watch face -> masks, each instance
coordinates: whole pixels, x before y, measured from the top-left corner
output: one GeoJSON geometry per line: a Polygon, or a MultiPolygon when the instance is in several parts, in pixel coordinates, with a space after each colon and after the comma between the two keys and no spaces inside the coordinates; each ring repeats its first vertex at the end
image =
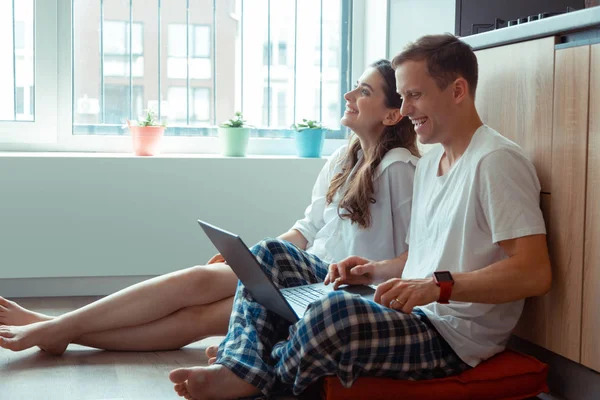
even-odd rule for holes
{"type": "Polygon", "coordinates": [[[438,282],[444,282],[453,281],[452,276],[450,273],[450,272],[445,271],[443,272],[435,272],[435,275],[438,282]]]}

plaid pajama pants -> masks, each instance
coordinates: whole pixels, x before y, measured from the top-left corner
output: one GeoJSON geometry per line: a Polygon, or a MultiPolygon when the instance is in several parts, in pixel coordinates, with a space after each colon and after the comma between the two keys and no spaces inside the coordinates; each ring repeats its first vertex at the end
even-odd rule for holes
{"type": "MultiPolygon", "coordinates": [[[[266,395],[281,389],[290,389],[297,395],[324,375],[337,375],[343,385],[349,388],[358,377],[367,375],[412,380],[439,378],[457,374],[469,368],[454,352],[434,328],[422,312],[417,309],[411,314],[405,314],[341,291],[332,292],[319,301],[313,302],[301,320],[293,324],[258,304],[240,282],[235,297],[227,336],[220,345],[216,363],[226,367],[243,380],[257,387],[266,395]]],[[[274,239],[266,239],[254,246],[251,250],[277,287],[285,288],[323,281],[327,273],[328,264],[287,242],[274,239]]]]}

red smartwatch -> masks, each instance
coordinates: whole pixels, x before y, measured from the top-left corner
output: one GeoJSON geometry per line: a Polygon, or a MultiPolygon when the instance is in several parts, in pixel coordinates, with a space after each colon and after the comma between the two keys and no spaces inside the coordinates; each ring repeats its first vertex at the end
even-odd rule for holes
{"type": "Polygon", "coordinates": [[[448,304],[451,296],[452,290],[454,283],[454,279],[449,271],[437,271],[433,273],[434,280],[437,286],[440,287],[440,296],[437,302],[443,304],[448,304]]]}

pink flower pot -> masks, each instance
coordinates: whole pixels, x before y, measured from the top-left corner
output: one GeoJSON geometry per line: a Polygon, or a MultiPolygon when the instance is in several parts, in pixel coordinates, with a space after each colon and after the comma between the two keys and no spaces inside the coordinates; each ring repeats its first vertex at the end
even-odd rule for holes
{"type": "Polygon", "coordinates": [[[161,126],[138,126],[129,124],[129,128],[132,138],[134,153],[139,156],[149,156],[158,155],[160,152],[160,144],[164,133],[165,127],[161,126]]]}

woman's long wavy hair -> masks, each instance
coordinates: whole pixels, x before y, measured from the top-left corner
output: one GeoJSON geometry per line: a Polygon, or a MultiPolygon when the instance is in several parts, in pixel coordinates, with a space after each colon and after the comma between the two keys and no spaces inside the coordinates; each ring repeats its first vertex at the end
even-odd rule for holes
{"type": "MultiPolygon", "coordinates": [[[[403,117],[396,125],[385,127],[376,146],[369,154],[365,154],[359,159],[359,152],[362,148],[360,140],[355,134],[351,134],[350,143],[341,163],[343,170],[332,179],[326,197],[328,205],[332,202],[335,194],[349,181],[338,205],[338,215],[342,218],[349,218],[354,223],[358,223],[360,227],[367,228],[371,226],[372,220],[369,206],[377,201],[374,198],[374,175],[385,154],[392,149],[400,147],[405,148],[418,158],[420,154],[416,142],[416,134],[412,123],[407,117],[403,117]],[[357,166],[356,173],[350,176],[351,171],[357,166]]],[[[372,64],[371,67],[375,68],[384,79],[384,90],[386,97],[385,105],[390,108],[401,108],[402,100],[395,88],[395,73],[390,61],[383,59],[372,64]]]]}

